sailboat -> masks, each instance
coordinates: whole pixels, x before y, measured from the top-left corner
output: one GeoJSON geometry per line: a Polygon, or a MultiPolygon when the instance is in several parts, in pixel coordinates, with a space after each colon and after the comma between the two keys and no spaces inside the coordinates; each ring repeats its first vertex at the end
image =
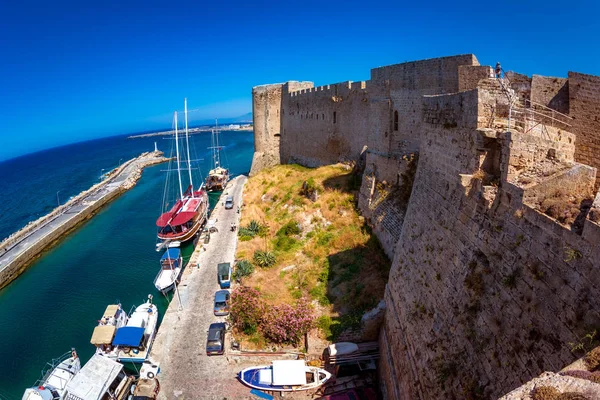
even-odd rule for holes
{"type": "Polygon", "coordinates": [[[220,132],[218,128],[218,122],[217,122],[214,129],[211,130],[212,138],[212,146],[209,148],[213,150],[213,169],[210,170],[206,180],[206,187],[208,191],[223,191],[229,179],[229,170],[221,166],[220,153],[221,148],[219,144],[218,136],[220,132]]]}
{"type": "Polygon", "coordinates": [[[177,112],[174,113],[175,136],[176,158],[176,169],[178,178],[179,196],[174,205],[167,211],[162,213],[156,222],[158,229],[158,239],[162,241],[157,247],[176,241],[183,243],[188,240],[192,239],[206,220],[208,211],[208,196],[202,185],[196,190],[194,190],[190,156],[188,133],[187,108],[187,99],[185,99],[185,137],[187,152],[187,168],[189,176],[189,185],[184,192],[183,187],[181,173],[181,160],[179,148],[179,136],[178,129],[177,112]]]}

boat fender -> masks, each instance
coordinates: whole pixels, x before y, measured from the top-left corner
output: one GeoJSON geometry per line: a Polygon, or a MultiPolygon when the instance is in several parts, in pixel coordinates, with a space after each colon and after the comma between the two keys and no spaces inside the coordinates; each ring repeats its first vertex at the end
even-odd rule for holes
{"type": "Polygon", "coordinates": [[[139,352],[139,350],[138,349],[134,349],[131,351],[135,354],[138,354],[139,352]]]}
{"type": "Polygon", "coordinates": [[[153,379],[155,375],[153,372],[148,372],[147,375],[148,379],[153,379]]]}

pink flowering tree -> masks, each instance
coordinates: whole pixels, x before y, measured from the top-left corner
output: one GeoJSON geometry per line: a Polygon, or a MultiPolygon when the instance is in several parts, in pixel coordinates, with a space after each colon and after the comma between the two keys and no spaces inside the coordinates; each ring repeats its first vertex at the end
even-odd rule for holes
{"type": "Polygon", "coordinates": [[[264,303],[260,297],[260,291],[250,287],[239,286],[231,293],[230,320],[233,328],[248,334],[252,334],[256,332],[262,321],[264,313],[265,307],[264,303]]]}
{"type": "Polygon", "coordinates": [[[285,343],[298,345],[304,335],[313,327],[314,321],[314,316],[312,307],[307,298],[301,298],[294,307],[288,304],[283,304],[266,309],[266,314],[262,321],[261,328],[263,333],[266,338],[275,343],[285,343]]]}

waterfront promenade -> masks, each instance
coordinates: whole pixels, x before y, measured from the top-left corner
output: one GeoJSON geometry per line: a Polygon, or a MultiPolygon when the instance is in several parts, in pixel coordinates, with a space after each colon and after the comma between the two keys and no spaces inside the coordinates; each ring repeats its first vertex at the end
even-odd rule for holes
{"type": "Polygon", "coordinates": [[[217,280],[217,263],[222,262],[234,262],[237,239],[236,232],[230,232],[231,222],[239,225],[240,214],[235,211],[241,203],[243,187],[247,180],[246,176],[239,176],[230,182],[210,217],[217,220],[216,225],[218,232],[211,234],[210,242],[206,245],[200,240],[192,256],[179,285],[181,305],[176,295],[171,303],[165,315],[152,348],[151,359],[160,363],[159,379],[161,384],[160,399],[230,399],[255,398],[249,394],[250,389],[240,383],[236,378],[236,373],[242,368],[240,364],[231,363],[227,353],[230,349],[231,333],[227,333],[225,341],[226,353],[222,356],[206,356],[207,329],[212,322],[224,322],[226,317],[217,317],[213,315],[214,292],[220,289],[217,280]],[[229,210],[224,209],[222,201],[227,194],[234,197],[234,208],[229,210]]]}
{"type": "Polygon", "coordinates": [[[46,248],[54,243],[80,223],[90,217],[101,207],[124,191],[134,186],[139,178],[144,167],[166,161],[161,152],[149,152],[128,161],[112,172],[101,182],[89,189],[76,196],[47,215],[29,224],[0,243],[0,288],[4,287],[18,276],[29,264],[36,257],[46,248]]]}

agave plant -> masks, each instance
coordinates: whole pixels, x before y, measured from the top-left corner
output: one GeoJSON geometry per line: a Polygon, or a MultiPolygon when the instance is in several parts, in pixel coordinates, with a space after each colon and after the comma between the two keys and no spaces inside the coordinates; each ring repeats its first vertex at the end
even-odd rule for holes
{"type": "Polygon", "coordinates": [[[251,220],[246,229],[254,233],[252,234],[254,235],[258,234],[261,229],[261,226],[259,222],[255,220],[251,220]]]}
{"type": "Polygon", "coordinates": [[[254,263],[261,267],[262,268],[266,268],[270,267],[274,265],[276,261],[276,259],[275,255],[271,252],[267,251],[263,251],[257,250],[254,254],[253,259],[254,263]]]}
{"type": "Polygon", "coordinates": [[[245,227],[241,227],[238,231],[238,236],[242,237],[246,236],[250,237],[254,237],[256,234],[255,232],[245,227]]]}
{"type": "Polygon", "coordinates": [[[239,261],[238,261],[236,265],[236,269],[234,273],[234,279],[238,280],[244,277],[249,276],[254,272],[254,266],[250,261],[243,259],[239,261]]]}

